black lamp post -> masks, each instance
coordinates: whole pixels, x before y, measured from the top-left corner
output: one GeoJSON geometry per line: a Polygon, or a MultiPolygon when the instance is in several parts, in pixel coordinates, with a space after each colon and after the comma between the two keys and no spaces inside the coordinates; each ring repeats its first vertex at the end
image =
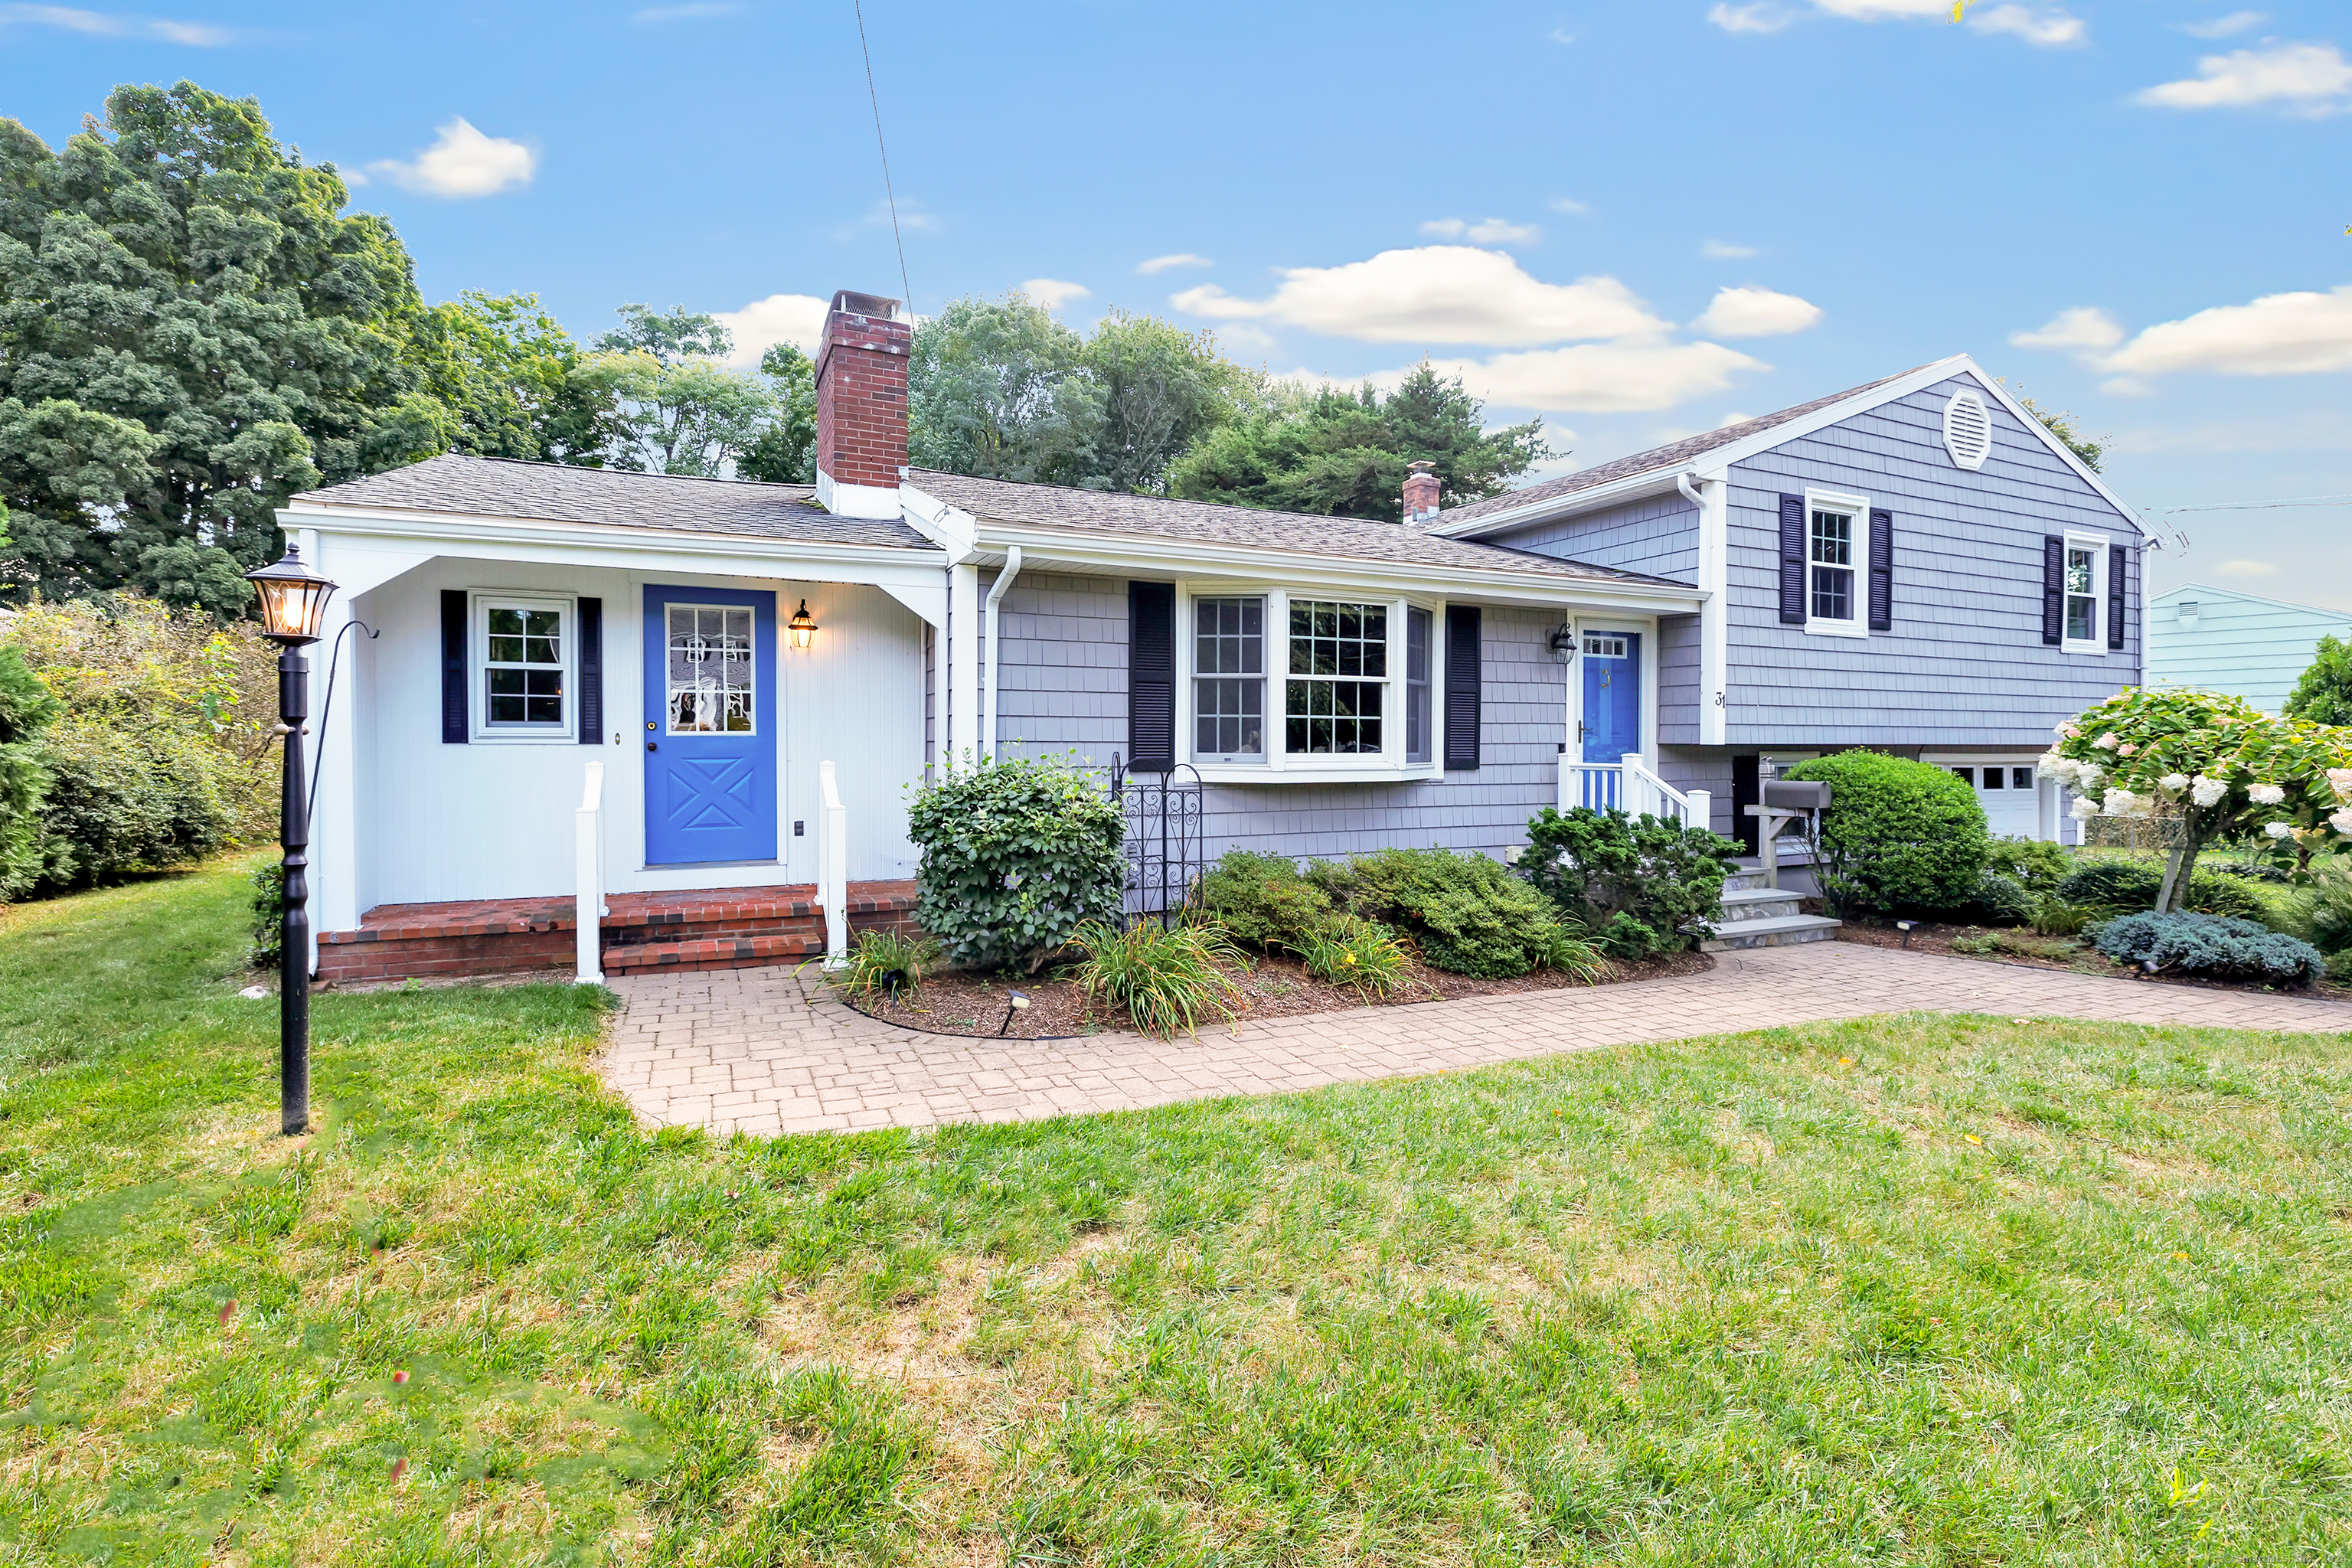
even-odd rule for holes
{"type": "Polygon", "coordinates": [[[307,661],[299,649],[318,640],[326,605],[337,584],[301,563],[298,547],[289,542],[283,560],[245,574],[257,588],[265,635],[282,647],[278,661],[281,733],[284,741],[281,826],[283,877],[280,954],[281,1047],[281,1126],[287,1136],[307,1131],[310,1091],[308,984],[309,937],[307,865],[309,805],[301,734],[308,710],[307,661]]]}

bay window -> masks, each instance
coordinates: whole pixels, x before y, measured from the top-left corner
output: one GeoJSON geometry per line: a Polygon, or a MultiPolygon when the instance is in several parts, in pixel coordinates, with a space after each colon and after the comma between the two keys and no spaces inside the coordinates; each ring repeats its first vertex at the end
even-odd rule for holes
{"type": "Polygon", "coordinates": [[[1254,596],[1194,599],[1193,756],[1197,762],[1259,761],[1264,757],[1265,599],[1254,596]]]}
{"type": "Polygon", "coordinates": [[[1180,759],[1226,781],[1324,780],[1362,782],[1398,776],[1424,776],[1435,763],[1443,721],[1442,611],[1408,601],[1262,586],[1243,592],[1205,584],[1180,591],[1177,627],[1180,759]]]}
{"type": "Polygon", "coordinates": [[[1378,754],[1383,748],[1389,607],[1382,604],[1297,599],[1289,605],[1289,653],[1285,710],[1285,752],[1288,755],[1378,754]]]}

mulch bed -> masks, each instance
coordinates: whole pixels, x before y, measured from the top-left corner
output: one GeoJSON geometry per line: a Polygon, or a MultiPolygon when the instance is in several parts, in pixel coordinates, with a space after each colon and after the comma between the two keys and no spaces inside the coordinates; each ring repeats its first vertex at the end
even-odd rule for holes
{"type": "MultiPolygon", "coordinates": [[[[1075,1036],[1133,1027],[1122,1010],[1090,1002],[1074,979],[1044,977],[1025,983],[971,973],[952,973],[928,981],[919,996],[851,995],[849,1005],[877,1019],[919,1031],[942,1035],[997,1037],[1007,1020],[1009,991],[1019,990],[1031,998],[1028,1008],[1013,1012],[1002,1037],[1031,1039],[1075,1036]]],[[[1386,999],[1370,998],[1309,975],[1296,959],[1267,955],[1234,973],[1244,994],[1235,1010],[1243,1019],[1260,1020],[1354,1008],[1570,988],[1582,984],[1556,971],[1539,970],[1513,980],[1486,980],[1442,972],[1415,962],[1407,967],[1407,983],[1386,999]]],[[[1709,954],[1688,952],[1642,963],[1612,963],[1599,984],[1617,984],[1703,972],[1714,966],[1709,954]]],[[[1202,1020],[1204,1029],[1223,1023],[1214,1014],[1202,1020]]]]}
{"type": "Polygon", "coordinates": [[[1979,939],[1994,935],[2013,938],[2021,942],[2062,944],[2066,939],[2038,937],[2023,928],[1989,928],[1916,921],[1908,936],[1890,924],[1866,924],[1851,919],[1836,931],[1837,940],[1888,948],[1902,948],[1990,962],[2198,988],[2303,995],[2333,1000],[2352,999],[2352,989],[2323,979],[2301,988],[2165,973],[2152,974],[2113,963],[2086,942],[2070,957],[2045,956],[2004,948],[1988,952],[1960,951],[1953,944],[1959,939],[1979,939]]]}

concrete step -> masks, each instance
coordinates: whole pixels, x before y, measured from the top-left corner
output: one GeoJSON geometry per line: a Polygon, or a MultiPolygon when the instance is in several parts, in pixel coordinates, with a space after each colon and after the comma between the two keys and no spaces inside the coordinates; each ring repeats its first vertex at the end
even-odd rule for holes
{"type": "Polygon", "coordinates": [[[1800,913],[1803,895],[1792,889],[1762,888],[1727,889],[1722,896],[1719,922],[1746,922],[1800,913]]]}
{"type": "Polygon", "coordinates": [[[1796,914],[1723,924],[1717,936],[1701,942],[1702,952],[1721,952],[1796,944],[1832,940],[1842,922],[1825,916],[1796,914]]]}

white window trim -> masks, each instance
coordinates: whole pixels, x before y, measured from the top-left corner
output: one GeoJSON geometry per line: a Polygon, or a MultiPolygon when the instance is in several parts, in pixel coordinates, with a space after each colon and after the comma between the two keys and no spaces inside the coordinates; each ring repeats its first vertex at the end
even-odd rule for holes
{"type": "Polygon", "coordinates": [[[1806,548],[1804,594],[1806,618],[1801,630],[1811,635],[1859,638],[1869,637],[1869,528],[1870,500],[1864,496],[1808,488],[1804,493],[1806,548]],[[1853,542],[1855,562],[1853,567],[1853,589],[1850,601],[1855,613],[1849,621],[1815,616],[1812,613],[1812,585],[1811,551],[1811,517],[1816,507],[1853,514],[1854,524],[1853,542]]]}
{"type": "Polygon", "coordinates": [[[2070,531],[2064,534],[2061,565],[2061,646],[2063,653],[2103,657],[2109,652],[2105,638],[2108,606],[2108,578],[2111,541],[2103,534],[2070,531]],[[2092,552],[2092,636],[2086,640],[2065,635],[2067,600],[2074,596],[2064,586],[2068,554],[2077,548],[2089,548],[2092,552]]]}
{"type": "Polygon", "coordinates": [[[1584,637],[1594,635],[1638,637],[1639,647],[1635,659],[1642,693],[1637,720],[1637,753],[1653,771],[1658,766],[1656,668],[1657,651],[1657,622],[1577,616],[1570,619],[1577,656],[1567,663],[1568,723],[1561,762],[1575,765],[1617,764],[1622,760],[1612,755],[1600,763],[1585,764],[1583,758],[1584,637]]]}
{"type": "Polygon", "coordinates": [[[1260,582],[1200,581],[1177,584],[1179,759],[1209,783],[1307,784],[1410,781],[1441,776],[1443,769],[1444,679],[1444,603],[1413,596],[1396,596],[1354,589],[1284,585],[1260,582]],[[1328,755],[1294,754],[1285,751],[1290,604],[1294,597],[1316,601],[1383,605],[1388,609],[1388,675],[1383,678],[1382,748],[1377,757],[1362,753],[1328,755]],[[1195,598],[1262,597],[1265,605],[1265,760],[1203,762],[1196,758],[1194,604],[1195,598]],[[1405,762],[1406,610],[1410,605],[1432,612],[1431,688],[1432,759],[1426,763],[1405,762]]]}
{"type": "Polygon", "coordinates": [[[578,651],[579,621],[576,595],[528,591],[470,590],[469,594],[467,668],[470,737],[473,743],[541,745],[576,744],[579,720],[578,651]],[[493,607],[554,609],[560,613],[559,633],[564,700],[562,723],[553,726],[529,728],[490,725],[487,686],[488,653],[488,612],[493,607]]]}

